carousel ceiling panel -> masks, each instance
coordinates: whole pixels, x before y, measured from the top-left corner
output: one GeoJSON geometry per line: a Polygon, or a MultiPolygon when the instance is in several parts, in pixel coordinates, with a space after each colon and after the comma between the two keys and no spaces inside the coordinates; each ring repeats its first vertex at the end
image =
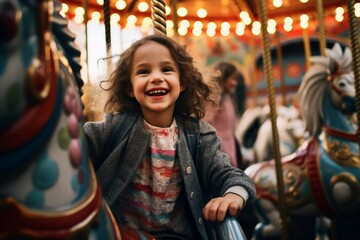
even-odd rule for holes
{"type": "MultiPolygon", "coordinates": [[[[258,1],[254,0],[166,0],[166,5],[172,8],[176,5],[176,8],[185,7],[188,11],[187,15],[183,18],[190,20],[201,20],[197,15],[197,11],[199,8],[203,8],[207,10],[207,15],[204,20],[209,21],[240,21],[239,13],[242,11],[246,11],[252,20],[259,20],[260,15],[258,8],[258,1]]],[[[293,17],[305,13],[312,17],[316,18],[316,0],[309,0],[305,3],[301,2],[305,0],[282,0],[282,7],[274,7],[274,0],[266,0],[267,17],[276,19],[279,18],[284,18],[285,16],[289,16],[293,17]]],[[[116,12],[123,16],[133,14],[141,18],[146,16],[151,17],[151,7],[145,12],[140,12],[138,9],[138,4],[142,2],[147,2],[150,7],[152,0],[125,0],[126,6],[124,10],[120,10],[116,9],[116,4],[117,0],[110,0],[110,5],[112,14],[116,12]]],[[[99,5],[97,0],[62,0],[61,2],[68,4],[70,8],[69,12],[70,16],[76,6],[85,6],[86,1],[89,11],[90,16],[92,11],[103,11],[103,6],[99,5]]],[[[326,15],[329,11],[333,14],[335,14],[335,8],[340,6],[346,8],[346,1],[342,0],[323,0],[323,8],[326,15]]],[[[173,19],[173,12],[166,18],[173,19]]]]}

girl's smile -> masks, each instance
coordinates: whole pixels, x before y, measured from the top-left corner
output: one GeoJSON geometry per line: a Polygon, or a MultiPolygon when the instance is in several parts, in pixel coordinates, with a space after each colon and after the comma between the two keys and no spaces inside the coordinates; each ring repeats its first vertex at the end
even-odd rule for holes
{"type": "Polygon", "coordinates": [[[155,90],[151,90],[147,92],[148,95],[153,96],[162,96],[168,93],[168,90],[164,89],[153,89],[155,90]]]}

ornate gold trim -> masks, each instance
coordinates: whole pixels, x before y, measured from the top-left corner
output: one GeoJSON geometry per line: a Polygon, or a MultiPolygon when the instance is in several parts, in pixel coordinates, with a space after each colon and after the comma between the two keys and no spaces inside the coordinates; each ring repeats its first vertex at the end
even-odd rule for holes
{"type": "Polygon", "coordinates": [[[339,141],[335,140],[331,141],[327,135],[325,135],[325,145],[324,149],[335,162],[343,166],[347,167],[360,168],[360,158],[358,154],[354,154],[351,150],[348,145],[344,144],[341,144],[339,141]]]}
{"type": "Polygon", "coordinates": [[[344,182],[348,184],[351,190],[351,198],[346,202],[350,203],[355,202],[358,197],[360,193],[360,188],[358,184],[358,182],[355,176],[347,172],[342,172],[344,173],[340,173],[332,177],[330,181],[331,187],[334,188],[335,184],[339,183],[340,182],[344,182]]]}
{"type": "MultiPolygon", "coordinates": [[[[303,194],[300,189],[301,185],[306,181],[306,177],[305,166],[303,165],[284,164],[283,169],[283,175],[285,191],[285,203],[288,208],[300,208],[305,206],[311,201],[309,194],[303,194]]],[[[268,171],[271,170],[275,177],[275,171],[274,166],[269,165],[260,169],[257,175],[254,180],[260,194],[264,194],[268,196],[277,202],[278,196],[276,182],[276,178],[272,179],[272,176],[269,176],[268,171]]]]}

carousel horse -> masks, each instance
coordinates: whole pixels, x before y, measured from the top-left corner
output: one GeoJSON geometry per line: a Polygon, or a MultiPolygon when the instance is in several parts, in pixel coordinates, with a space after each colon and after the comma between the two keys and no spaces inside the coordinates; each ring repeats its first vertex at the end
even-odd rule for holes
{"type": "Polygon", "coordinates": [[[0,179],[0,239],[121,239],[120,234],[112,215],[102,198],[95,174],[88,160],[85,139],[82,133],[82,106],[79,93],[82,85],[79,60],[80,54],[73,43],[74,38],[67,28],[67,21],[58,13],[62,6],[59,2],[32,0],[2,0],[0,4],[0,24],[4,27],[0,39],[0,80],[1,86],[0,117],[0,179]]]}
{"type": "MultiPolygon", "coordinates": [[[[61,5],[60,1],[40,0],[0,0],[0,24],[3,28],[0,37],[0,143],[0,239],[107,239],[146,240],[155,238],[148,233],[128,228],[122,228],[116,223],[110,210],[102,197],[100,188],[92,165],[88,158],[85,139],[82,129],[83,123],[83,106],[81,100],[83,82],[80,75],[81,67],[79,63],[80,52],[74,43],[74,36],[67,27],[68,21],[60,15],[61,5]]],[[[217,239],[244,239],[241,228],[235,218],[229,217],[225,221],[217,225],[217,239]]]]}
{"type": "MultiPolygon", "coordinates": [[[[296,151],[296,149],[300,146],[306,135],[302,120],[300,118],[300,114],[298,110],[293,107],[278,106],[277,109],[278,115],[277,120],[278,132],[279,136],[280,154],[282,156],[286,156],[296,151]]],[[[272,127],[270,118],[267,118],[260,127],[257,136],[256,140],[253,146],[257,162],[267,161],[273,158],[272,151],[273,153],[272,127]]],[[[266,105],[266,112],[270,113],[269,107],[266,105]]]]}
{"type": "MultiPolygon", "coordinates": [[[[269,116],[270,112],[269,106],[261,107],[254,107],[246,110],[240,120],[237,128],[235,132],[235,135],[242,148],[241,149],[244,158],[248,163],[263,162],[272,159],[272,151],[273,147],[272,140],[272,130],[271,121],[269,116]]],[[[303,122],[300,117],[300,113],[295,107],[291,106],[287,107],[283,106],[277,106],[277,110],[278,114],[277,121],[280,145],[280,156],[286,156],[296,151],[306,137],[306,133],[304,127],[303,122]]]]}
{"type": "MultiPolygon", "coordinates": [[[[357,129],[355,102],[354,74],[352,70],[352,56],[349,48],[342,49],[338,43],[326,51],[327,57],[317,56],[311,58],[312,65],[306,73],[299,89],[300,105],[301,113],[305,123],[305,127],[310,136],[294,153],[281,159],[283,171],[285,212],[288,220],[316,218],[322,231],[329,232],[326,218],[331,219],[332,225],[332,234],[336,235],[336,239],[356,239],[358,235],[357,227],[360,221],[360,190],[359,186],[360,176],[359,139],[357,129]]],[[[275,162],[272,160],[250,166],[245,171],[254,181],[257,191],[257,198],[254,204],[257,215],[261,222],[256,226],[254,238],[259,239],[268,237],[275,238],[281,236],[281,224],[279,220],[280,216],[278,206],[278,196],[275,162]]],[[[301,232],[306,232],[305,228],[301,228],[301,232]]]]}

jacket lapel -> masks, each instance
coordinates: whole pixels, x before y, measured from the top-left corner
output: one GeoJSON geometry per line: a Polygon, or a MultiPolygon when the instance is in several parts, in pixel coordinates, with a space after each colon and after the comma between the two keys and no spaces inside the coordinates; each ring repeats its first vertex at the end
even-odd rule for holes
{"type": "Polygon", "coordinates": [[[103,192],[107,201],[109,205],[112,205],[122,192],[127,185],[140,163],[144,158],[149,145],[151,135],[144,127],[143,118],[139,117],[135,123],[132,130],[130,135],[127,141],[122,142],[114,151],[109,157],[107,161],[114,163],[106,167],[108,168],[101,168],[101,173],[99,174],[105,175],[107,174],[106,178],[109,181],[101,185],[106,187],[103,192]]]}

